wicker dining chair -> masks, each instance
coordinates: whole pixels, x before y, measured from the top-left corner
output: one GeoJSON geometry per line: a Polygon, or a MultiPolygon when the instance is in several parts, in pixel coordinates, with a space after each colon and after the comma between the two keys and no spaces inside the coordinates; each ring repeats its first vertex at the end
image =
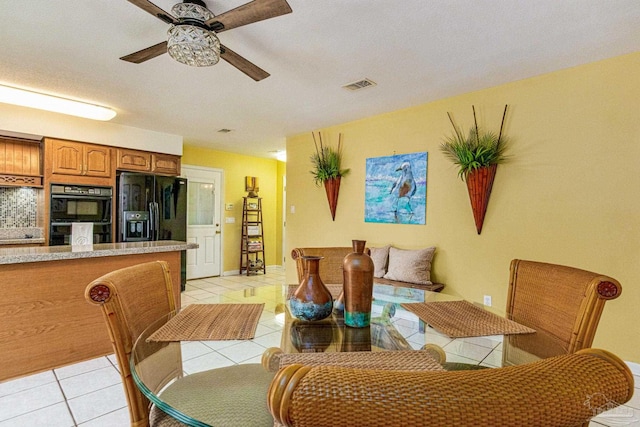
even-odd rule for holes
{"type": "Polygon", "coordinates": [[[534,359],[573,353],[581,349],[591,347],[602,312],[606,301],[619,297],[622,290],[620,283],[611,277],[571,267],[539,262],[514,259],[510,266],[510,276],[506,311],[509,319],[536,330],[535,334],[512,335],[505,337],[503,353],[503,365],[526,363],[534,359]]]}
{"type": "Polygon", "coordinates": [[[285,426],[309,427],[366,425],[370,427],[395,426],[449,426],[468,427],[481,425],[526,427],[541,426],[545,427],[587,425],[588,420],[604,409],[611,409],[628,401],[634,392],[634,379],[630,370],[622,360],[607,351],[595,349],[584,349],[574,354],[558,356],[523,365],[472,371],[434,371],[367,369],[339,366],[313,366],[293,364],[280,369],[271,384],[268,395],[268,404],[275,421],[285,426]]]}
{"type": "MultiPolygon", "coordinates": [[[[102,310],[117,361],[127,400],[132,427],[149,427],[149,413],[156,420],[154,426],[185,426],[174,420],[152,405],[138,389],[133,379],[129,363],[132,348],[138,336],[153,322],[176,309],[172,286],[172,282],[167,262],[158,261],[136,265],[111,272],[91,282],[85,290],[85,297],[90,303],[99,305],[102,310]]],[[[168,357],[174,357],[179,367],[181,354],[179,348],[167,343],[163,351],[173,353],[168,357]]],[[[181,376],[181,372],[167,372],[160,376],[170,379],[181,376]]]]}
{"type": "MultiPolygon", "coordinates": [[[[117,361],[128,404],[132,427],[170,427],[187,425],[174,419],[153,404],[140,392],[133,379],[129,362],[134,343],[147,327],[176,309],[171,277],[168,264],[162,260],[135,265],[111,272],[91,282],[84,291],[86,300],[101,307],[117,361]]],[[[274,374],[265,371],[259,364],[246,364],[200,372],[178,381],[182,376],[181,346],[179,342],[159,342],[148,360],[162,359],[163,363],[154,363],[151,367],[156,384],[144,384],[156,391],[163,390],[163,396],[168,395],[173,399],[188,401],[192,409],[205,413],[213,425],[237,426],[248,425],[273,425],[273,420],[268,411],[264,397],[274,374]],[[233,383],[234,387],[215,387],[215,385],[233,383]],[[208,393],[201,393],[202,384],[207,384],[208,393]],[[194,384],[201,386],[194,393],[194,384]]]]}

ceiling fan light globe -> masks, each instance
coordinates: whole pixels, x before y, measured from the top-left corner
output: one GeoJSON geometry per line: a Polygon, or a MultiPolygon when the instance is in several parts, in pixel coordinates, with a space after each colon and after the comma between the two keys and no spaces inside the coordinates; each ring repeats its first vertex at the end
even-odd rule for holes
{"type": "Polygon", "coordinates": [[[216,65],[220,58],[220,41],[214,33],[201,27],[183,24],[169,26],[168,37],[167,50],[170,56],[175,60],[186,65],[199,67],[216,65]]]}
{"type": "Polygon", "coordinates": [[[193,3],[177,3],[172,8],[172,14],[179,19],[191,19],[203,22],[213,18],[215,15],[210,11],[206,8],[200,5],[193,3]]]}

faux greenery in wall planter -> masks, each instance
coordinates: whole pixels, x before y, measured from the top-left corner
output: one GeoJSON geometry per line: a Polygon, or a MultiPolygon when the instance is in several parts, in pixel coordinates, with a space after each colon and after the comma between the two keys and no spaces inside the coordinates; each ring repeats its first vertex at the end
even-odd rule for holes
{"type": "Polygon", "coordinates": [[[507,139],[503,135],[504,124],[508,106],[505,105],[499,133],[482,130],[478,125],[474,106],[472,106],[474,121],[474,126],[465,134],[462,129],[455,124],[450,113],[447,113],[455,132],[445,139],[441,146],[442,151],[458,168],[458,176],[466,182],[473,212],[477,233],[481,233],[482,227],[498,165],[506,160],[505,151],[507,147],[507,139]]]}
{"type": "Polygon", "coordinates": [[[312,131],[316,152],[310,157],[313,167],[310,173],[314,176],[314,180],[317,186],[324,185],[332,217],[335,222],[335,216],[341,178],[349,173],[350,169],[343,169],[341,165],[342,159],[342,135],[340,132],[339,136],[337,149],[323,144],[321,132],[318,132],[318,139],[312,131]]]}

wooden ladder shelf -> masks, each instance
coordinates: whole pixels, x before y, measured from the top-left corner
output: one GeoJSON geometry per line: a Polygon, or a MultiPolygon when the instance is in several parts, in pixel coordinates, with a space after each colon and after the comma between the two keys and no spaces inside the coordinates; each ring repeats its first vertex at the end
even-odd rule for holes
{"type": "Polygon", "coordinates": [[[266,274],[266,265],[264,251],[263,220],[262,213],[261,197],[244,197],[243,208],[241,245],[240,252],[240,256],[239,275],[245,274],[248,275],[261,273],[266,274]]]}

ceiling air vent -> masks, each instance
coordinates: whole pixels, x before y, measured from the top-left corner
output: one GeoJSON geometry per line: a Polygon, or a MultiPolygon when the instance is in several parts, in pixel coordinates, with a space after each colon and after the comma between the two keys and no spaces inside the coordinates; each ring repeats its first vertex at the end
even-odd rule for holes
{"type": "Polygon", "coordinates": [[[363,79],[355,82],[344,85],[343,88],[353,91],[363,89],[369,87],[375,86],[377,84],[371,80],[367,78],[363,79]]]}

